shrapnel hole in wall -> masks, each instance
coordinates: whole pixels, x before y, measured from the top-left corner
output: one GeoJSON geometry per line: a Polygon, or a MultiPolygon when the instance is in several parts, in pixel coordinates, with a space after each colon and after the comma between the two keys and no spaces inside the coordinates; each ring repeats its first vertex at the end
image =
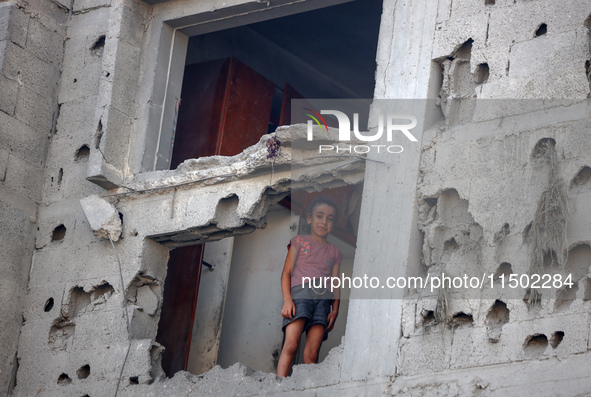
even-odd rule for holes
{"type": "Polygon", "coordinates": [[[551,338],[550,343],[551,347],[554,348],[554,349],[558,347],[562,341],[564,337],[565,333],[562,331],[558,331],[554,332],[551,338]]]}
{"type": "Polygon", "coordinates": [[[584,166],[576,175],[572,180],[570,186],[571,188],[584,185],[591,180],[591,168],[587,166],[584,166]]]}
{"type": "Polygon", "coordinates": [[[58,241],[62,241],[65,237],[67,229],[66,228],[62,223],[55,228],[54,229],[52,233],[52,242],[58,241]]]}
{"type": "Polygon", "coordinates": [[[474,83],[478,85],[483,84],[487,82],[489,78],[490,72],[488,63],[482,63],[478,65],[477,66],[474,73],[474,83]]]}
{"type": "Polygon", "coordinates": [[[57,382],[58,384],[63,385],[69,384],[71,383],[71,379],[66,373],[62,373],[58,378],[57,382]]]}
{"type": "Polygon", "coordinates": [[[524,350],[530,357],[542,355],[548,345],[548,338],[543,334],[536,333],[527,337],[524,344],[524,350]]]}
{"type": "Polygon", "coordinates": [[[90,373],[90,365],[86,364],[77,370],[77,375],[78,379],[85,379],[89,377],[90,373]]]}
{"type": "Polygon", "coordinates": [[[510,263],[504,262],[499,265],[499,266],[497,270],[494,275],[494,280],[497,281],[501,279],[503,277],[508,280],[509,275],[512,274],[512,267],[510,263]]]}
{"type": "Polygon", "coordinates": [[[135,377],[130,377],[129,380],[129,384],[132,385],[132,384],[135,385],[139,384],[139,377],[137,376],[133,376],[135,377]]]}
{"type": "Polygon", "coordinates": [[[485,5],[495,5],[495,0],[485,0],[485,5]]]}
{"type": "Polygon", "coordinates": [[[451,321],[451,325],[455,327],[462,326],[473,325],[473,318],[472,314],[468,314],[464,312],[459,312],[455,314],[454,314],[451,321]]]}
{"type": "Polygon", "coordinates": [[[544,23],[542,23],[538,28],[535,33],[535,37],[539,37],[547,34],[547,25],[544,23]]]}
{"type": "Polygon", "coordinates": [[[46,302],[44,306],[44,311],[47,312],[51,311],[54,305],[54,300],[53,298],[49,298],[46,302]]]}
{"type": "Polygon", "coordinates": [[[100,56],[101,55],[105,45],[106,40],[106,36],[104,35],[100,35],[92,45],[90,49],[91,54],[100,56]]]}
{"type": "Polygon", "coordinates": [[[75,161],[82,161],[87,160],[90,154],[90,149],[88,145],[84,144],[76,151],[75,156],[75,161]]]}

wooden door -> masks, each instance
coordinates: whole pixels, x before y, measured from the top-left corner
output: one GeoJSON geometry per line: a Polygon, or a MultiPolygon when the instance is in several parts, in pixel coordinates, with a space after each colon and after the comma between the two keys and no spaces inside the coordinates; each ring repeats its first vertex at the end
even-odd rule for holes
{"type": "Polygon", "coordinates": [[[246,148],[258,142],[261,136],[267,133],[272,105],[274,86],[271,82],[235,58],[230,58],[186,66],[185,70],[176,133],[174,140],[171,169],[175,168],[186,159],[215,155],[232,156],[241,152],[246,148]]]}
{"type": "Polygon", "coordinates": [[[171,250],[163,293],[163,301],[156,341],[165,347],[162,359],[162,368],[167,376],[171,377],[180,370],[186,370],[188,361],[198,292],[204,251],[204,244],[178,248],[171,250]]]}

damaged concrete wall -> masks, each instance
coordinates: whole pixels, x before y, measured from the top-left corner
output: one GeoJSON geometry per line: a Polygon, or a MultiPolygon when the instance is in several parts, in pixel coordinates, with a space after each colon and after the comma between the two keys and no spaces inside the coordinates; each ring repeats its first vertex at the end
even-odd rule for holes
{"type": "Polygon", "coordinates": [[[271,164],[263,140],[236,157],[189,160],[173,171],[139,172],[154,113],[162,115],[164,100],[153,94],[167,90],[157,65],[170,54],[157,51],[175,26],[265,6],[260,1],[173,1],[151,6],[139,1],[76,0],[72,3],[10,1],[0,5],[0,119],[0,162],[2,219],[11,234],[4,235],[2,292],[13,305],[2,314],[1,392],[10,384],[23,305],[25,319],[19,344],[15,395],[114,395],[125,362],[120,388],[126,396],[286,393],[304,389],[319,395],[399,394],[418,395],[520,394],[526,389],[545,394],[580,394],[589,391],[589,318],[591,238],[589,211],[591,163],[586,135],[589,125],[589,2],[580,0],[562,4],[554,1],[458,0],[385,1],[377,57],[376,98],[434,98],[439,107],[423,101],[414,110],[425,127],[421,141],[401,156],[348,164],[340,158],[320,169],[302,170],[299,180],[291,171],[291,142],[306,137],[303,126],[278,130],[277,135],[285,145],[270,183],[271,164]],[[366,176],[353,275],[372,274],[380,276],[442,273],[530,273],[536,247],[554,247],[555,255],[546,255],[548,272],[572,272],[577,287],[553,292],[537,306],[518,298],[488,297],[451,298],[443,307],[440,295],[411,293],[407,299],[352,299],[344,342],[319,366],[295,366],[293,376],[282,381],[238,364],[226,370],[216,367],[200,377],[181,372],[172,379],[163,379],[159,361],[162,349],[155,341],[169,248],[249,233],[262,226],[267,206],[295,187],[313,188],[357,183],[366,176]],[[549,186],[561,186],[570,211],[562,216],[567,232],[564,257],[559,236],[547,246],[530,244],[549,186]],[[114,252],[109,241],[95,236],[78,201],[96,194],[111,202],[123,220],[122,234],[114,252]],[[571,102],[494,101],[499,98],[571,98],[571,102]]]}
{"type": "MultiPolygon", "coordinates": [[[[3,232],[0,238],[0,274],[0,298],[3,303],[0,313],[0,343],[3,347],[0,356],[0,394],[5,395],[14,385],[18,362],[16,354],[21,324],[28,319],[23,314],[26,289],[33,250],[38,209],[42,201],[42,190],[47,151],[51,137],[55,134],[55,125],[59,112],[56,96],[62,63],[67,13],[59,4],[48,1],[10,1],[0,4],[0,216],[3,232]]],[[[46,299],[41,310],[50,308],[54,303],[46,299]]]]}

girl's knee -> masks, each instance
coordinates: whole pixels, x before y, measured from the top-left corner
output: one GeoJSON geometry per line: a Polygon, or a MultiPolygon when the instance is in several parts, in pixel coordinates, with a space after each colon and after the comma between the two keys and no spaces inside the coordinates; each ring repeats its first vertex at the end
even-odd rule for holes
{"type": "Polygon", "coordinates": [[[305,349],[304,354],[304,361],[306,364],[310,364],[317,363],[318,361],[318,350],[314,349],[305,349]]]}
{"type": "Polygon", "coordinates": [[[290,341],[286,340],[283,347],[282,351],[287,354],[291,355],[295,355],[298,351],[299,345],[296,341],[290,341]]]}

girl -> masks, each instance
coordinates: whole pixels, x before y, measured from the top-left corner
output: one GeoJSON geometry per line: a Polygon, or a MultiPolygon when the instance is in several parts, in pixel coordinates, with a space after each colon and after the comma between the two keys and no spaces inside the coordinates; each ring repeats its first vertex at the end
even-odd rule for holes
{"type": "Polygon", "coordinates": [[[336,205],[330,200],[324,197],[320,197],[313,201],[307,214],[307,222],[311,229],[311,235],[299,235],[293,238],[290,243],[281,278],[281,285],[284,298],[284,304],[282,309],[283,323],[282,329],[285,334],[285,342],[277,366],[277,375],[284,377],[288,375],[299,346],[302,332],[306,331],[307,335],[304,353],[304,363],[318,363],[318,354],[322,343],[327,337],[327,333],[332,330],[339,310],[339,289],[334,290],[332,294],[327,288],[316,288],[307,280],[329,277],[338,277],[342,254],[336,246],[327,242],[327,238],[335,222],[337,211],[336,205]],[[304,283],[302,278],[309,277],[304,283]]]}

